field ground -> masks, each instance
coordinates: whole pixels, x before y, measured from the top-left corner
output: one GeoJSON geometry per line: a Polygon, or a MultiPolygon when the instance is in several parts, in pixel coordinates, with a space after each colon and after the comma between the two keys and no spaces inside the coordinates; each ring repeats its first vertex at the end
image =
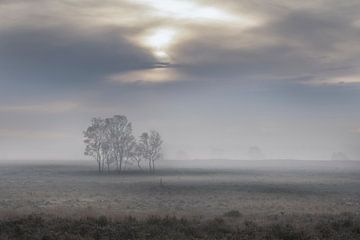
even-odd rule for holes
{"type": "Polygon", "coordinates": [[[131,217],[120,219],[110,219],[104,216],[94,218],[88,217],[75,219],[71,218],[49,217],[34,215],[14,218],[0,219],[0,240],[19,239],[44,240],[111,240],[115,239],[140,240],[187,240],[191,239],[202,240],[222,239],[241,240],[309,240],[356,240],[360,239],[360,217],[352,214],[340,214],[342,215],[322,216],[303,216],[300,218],[292,218],[289,220],[274,220],[270,223],[260,223],[257,221],[246,220],[234,222],[235,217],[233,214],[232,219],[219,218],[203,221],[196,219],[169,217],[160,217],[154,216],[143,219],[139,219],[131,217]]]}
{"type": "Polygon", "coordinates": [[[131,170],[121,175],[114,173],[99,175],[96,171],[96,166],[90,162],[80,162],[51,164],[39,163],[35,164],[5,163],[0,164],[0,213],[4,216],[19,214],[44,213],[65,216],[119,216],[130,215],[139,217],[152,215],[190,217],[212,218],[233,210],[239,212],[242,217],[268,219],[295,215],[318,214],[339,214],[346,212],[360,215],[360,162],[340,162],[320,161],[308,162],[290,161],[223,161],[220,168],[217,161],[189,161],[183,162],[163,161],[160,168],[155,175],[131,170]]]}

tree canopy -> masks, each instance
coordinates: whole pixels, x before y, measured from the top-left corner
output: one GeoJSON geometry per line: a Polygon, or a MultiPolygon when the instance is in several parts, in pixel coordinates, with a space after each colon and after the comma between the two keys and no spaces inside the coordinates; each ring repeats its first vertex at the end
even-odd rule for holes
{"type": "Polygon", "coordinates": [[[114,170],[118,171],[119,173],[123,171],[126,165],[135,165],[140,169],[144,169],[144,165],[147,161],[148,170],[151,172],[155,172],[155,162],[162,158],[162,139],[159,133],[154,130],[142,133],[139,138],[134,137],[132,130],[132,124],[128,120],[126,116],[120,115],[116,115],[110,118],[93,118],[89,127],[84,132],[84,142],[86,146],[84,154],[91,157],[96,160],[99,172],[103,172],[105,168],[109,171],[114,170]]]}

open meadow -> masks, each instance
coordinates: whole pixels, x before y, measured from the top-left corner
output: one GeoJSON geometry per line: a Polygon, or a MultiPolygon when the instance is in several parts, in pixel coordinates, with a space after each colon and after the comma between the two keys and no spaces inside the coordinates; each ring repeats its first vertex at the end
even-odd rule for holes
{"type": "Polygon", "coordinates": [[[347,162],[332,162],[328,161],[318,162],[284,161],[267,162],[263,161],[230,161],[222,162],[222,168],[217,168],[216,161],[189,161],[183,162],[163,161],[155,174],[138,171],[126,171],[120,175],[114,172],[98,174],[94,166],[87,162],[66,163],[58,164],[1,164],[0,169],[0,210],[2,214],[8,214],[41,212],[65,215],[133,215],[138,216],[155,214],[166,215],[211,217],[220,215],[233,210],[239,211],[244,216],[269,216],[299,214],[332,214],[345,212],[360,213],[360,163],[351,161],[347,162]]]}
{"type": "Polygon", "coordinates": [[[116,172],[98,173],[95,166],[88,162],[15,164],[0,164],[0,239],[116,239],[121,236],[130,239],[297,239],[360,239],[360,162],[302,161],[222,161],[220,169],[216,160],[211,161],[162,161],[155,174],[129,169],[120,175],[116,172]]]}

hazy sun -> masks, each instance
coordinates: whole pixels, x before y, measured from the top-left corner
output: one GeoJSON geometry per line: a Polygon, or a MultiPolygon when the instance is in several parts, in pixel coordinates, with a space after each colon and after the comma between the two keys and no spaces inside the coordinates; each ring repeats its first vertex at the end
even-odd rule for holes
{"type": "Polygon", "coordinates": [[[150,50],[155,57],[162,61],[170,61],[170,55],[173,46],[186,38],[191,37],[194,33],[187,27],[190,25],[207,26],[211,25],[236,26],[237,29],[243,29],[255,26],[259,23],[256,18],[242,14],[233,14],[225,10],[218,7],[212,6],[192,0],[130,0],[127,1],[147,7],[147,15],[155,19],[170,20],[166,26],[166,27],[162,24],[157,27],[154,27],[138,35],[135,40],[150,50]]]}
{"type": "Polygon", "coordinates": [[[150,48],[154,55],[159,58],[163,60],[165,60],[169,58],[169,56],[168,51],[172,44],[174,44],[176,36],[177,36],[177,32],[175,29],[171,28],[159,28],[151,31],[147,33],[143,39],[143,44],[150,48]]]}

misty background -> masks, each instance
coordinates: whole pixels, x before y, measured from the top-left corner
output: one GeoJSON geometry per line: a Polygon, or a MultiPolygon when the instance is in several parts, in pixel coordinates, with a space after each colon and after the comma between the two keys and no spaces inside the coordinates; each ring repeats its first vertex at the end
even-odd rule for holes
{"type": "Polygon", "coordinates": [[[360,160],[360,70],[359,66],[360,42],[360,2],[350,0],[345,2],[316,0],[308,3],[290,2],[278,0],[267,3],[260,1],[204,1],[200,0],[170,1],[139,0],[129,1],[48,1],[0,0],[0,160],[19,159],[85,159],[82,131],[86,129],[92,117],[104,117],[124,113],[136,128],[135,136],[148,129],[158,129],[164,140],[165,159],[251,159],[256,147],[261,158],[278,159],[327,160],[340,151],[353,160],[360,160]]]}

